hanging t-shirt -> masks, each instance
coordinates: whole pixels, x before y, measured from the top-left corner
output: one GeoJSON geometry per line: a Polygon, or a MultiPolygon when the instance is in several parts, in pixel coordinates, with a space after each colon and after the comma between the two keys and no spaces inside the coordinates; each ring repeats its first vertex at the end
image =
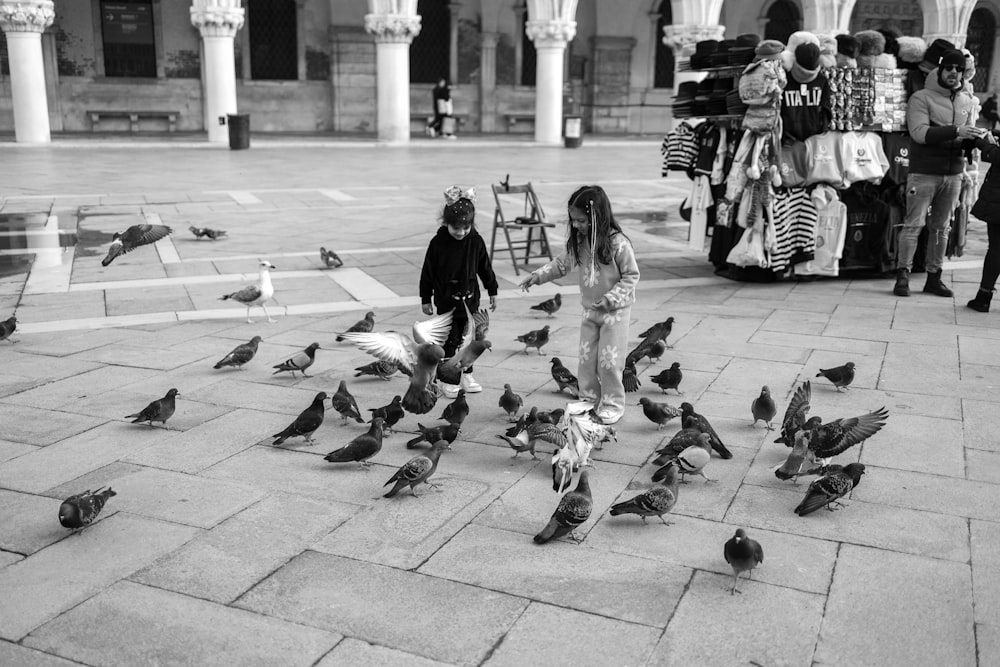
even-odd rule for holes
{"type": "Polygon", "coordinates": [[[774,249],[771,255],[771,268],[776,272],[784,271],[789,265],[799,263],[813,258],[817,218],[816,209],[805,187],[793,187],[776,190],[773,199],[773,218],[775,230],[775,238],[774,249]]]}
{"type": "Polygon", "coordinates": [[[794,187],[804,185],[809,171],[807,150],[804,142],[798,141],[781,147],[779,166],[779,171],[783,187],[794,187]]]}
{"type": "Polygon", "coordinates": [[[831,131],[809,137],[805,140],[809,170],[806,178],[805,185],[809,185],[817,183],[825,183],[842,188],[844,172],[840,147],[840,140],[842,133],[831,131]]]}
{"type": "Polygon", "coordinates": [[[803,141],[811,136],[825,132],[829,129],[832,116],[832,107],[829,82],[824,74],[818,74],[811,82],[799,83],[789,72],[786,85],[782,93],[780,115],[782,122],[782,143],[788,143],[792,141],[803,141]]]}
{"type": "Polygon", "coordinates": [[[906,184],[909,166],[910,135],[906,132],[883,133],[884,143],[884,151],[887,157],[889,165],[886,177],[897,184],[906,184]]]}
{"type": "Polygon", "coordinates": [[[888,257],[887,232],[889,225],[889,206],[881,200],[875,186],[867,183],[857,183],[841,193],[842,200],[847,207],[847,230],[840,265],[840,270],[883,270],[892,260],[888,257]]]}
{"type": "Polygon", "coordinates": [[[668,176],[668,171],[685,171],[690,169],[697,155],[697,141],[694,133],[694,129],[688,122],[681,122],[675,129],[666,136],[661,147],[661,153],[664,157],[661,172],[662,177],[668,176]]]}
{"type": "Polygon", "coordinates": [[[845,186],[861,181],[880,182],[889,167],[889,163],[883,149],[881,137],[873,132],[844,132],[841,138],[841,158],[844,168],[843,181],[845,186]]]}
{"type": "Polygon", "coordinates": [[[720,140],[720,128],[712,122],[704,122],[694,131],[697,142],[697,154],[694,167],[694,175],[711,175],[720,140]]]}
{"type": "Polygon", "coordinates": [[[835,277],[839,275],[839,263],[844,247],[847,225],[847,207],[840,199],[834,189],[825,185],[818,185],[813,191],[811,198],[816,208],[817,220],[815,232],[815,247],[813,259],[795,266],[795,273],[801,275],[818,275],[835,277]]]}

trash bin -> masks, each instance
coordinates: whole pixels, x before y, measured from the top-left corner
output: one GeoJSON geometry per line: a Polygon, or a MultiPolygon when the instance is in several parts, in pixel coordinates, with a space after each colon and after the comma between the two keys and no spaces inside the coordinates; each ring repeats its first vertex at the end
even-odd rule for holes
{"type": "Polygon", "coordinates": [[[582,145],[582,118],[579,116],[566,116],[564,119],[564,146],[567,148],[576,148],[582,145]]]}
{"type": "Polygon", "coordinates": [[[232,150],[248,149],[250,145],[250,114],[227,114],[227,122],[229,129],[229,145],[232,150]]]}

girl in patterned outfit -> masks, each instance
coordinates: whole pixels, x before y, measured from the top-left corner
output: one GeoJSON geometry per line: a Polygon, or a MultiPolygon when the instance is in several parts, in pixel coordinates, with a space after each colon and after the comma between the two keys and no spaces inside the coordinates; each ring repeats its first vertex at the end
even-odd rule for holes
{"type": "Polygon", "coordinates": [[[578,375],[581,399],[593,402],[598,417],[606,424],[613,424],[620,420],[625,410],[625,392],[622,381],[622,374],[627,348],[631,306],[635,300],[635,288],[640,276],[632,244],[614,218],[608,197],[601,186],[582,186],[568,200],[569,230],[565,253],[528,275],[520,284],[522,290],[565,276],[573,267],[578,267],[582,310],[578,375]]]}

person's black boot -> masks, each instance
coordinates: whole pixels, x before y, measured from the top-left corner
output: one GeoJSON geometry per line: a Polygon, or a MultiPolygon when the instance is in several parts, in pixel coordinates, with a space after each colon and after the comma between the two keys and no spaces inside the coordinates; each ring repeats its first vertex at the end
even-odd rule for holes
{"type": "Polygon", "coordinates": [[[975,298],[967,303],[967,307],[968,307],[979,312],[989,312],[991,300],[993,294],[993,290],[984,290],[980,288],[975,298]]]}
{"type": "Polygon", "coordinates": [[[935,272],[928,271],[926,281],[922,291],[926,293],[930,293],[944,297],[951,297],[954,295],[952,290],[941,282],[942,270],[935,272]]]}
{"type": "Polygon", "coordinates": [[[909,281],[909,270],[900,267],[897,272],[896,282],[892,293],[897,296],[907,297],[910,296],[909,281]]]}

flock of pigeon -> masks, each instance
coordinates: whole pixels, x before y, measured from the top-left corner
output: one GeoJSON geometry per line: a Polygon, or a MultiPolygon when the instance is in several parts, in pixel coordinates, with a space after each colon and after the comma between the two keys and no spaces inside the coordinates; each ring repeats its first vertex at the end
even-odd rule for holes
{"type": "MultiPolygon", "coordinates": [[[[371,377],[390,382],[399,372],[408,377],[408,387],[384,406],[370,409],[367,421],[344,379],[334,393],[318,392],[312,402],[286,428],[272,436],[277,447],[290,438],[303,438],[307,445],[316,444],[312,436],[324,422],[327,402],[346,421],[369,425],[366,431],[324,457],[329,463],[356,463],[367,470],[383,445],[383,439],[407,413],[422,415],[432,411],[442,393],[438,382],[454,385],[485,351],[490,350],[488,310],[471,313],[466,305],[467,325],[458,351],[446,359],[442,346],[451,328],[452,312],[414,323],[409,334],[393,331],[376,332],[373,311],[335,338],[337,342],[348,342],[376,358],[372,363],[356,368],[354,377],[371,377]]],[[[513,449],[513,459],[526,451],[535,460],[537,447],[552,452],[553,490],[563,494],[548,522],[533,539],[538,545],[560,538],[576,539],[573,531],[589,519],[593,508],[589,453],[617,436],[613,427],[602,425],[589,403],[581,400],[578,378],[554,355],[549,368],[558,391],[574,397],[565,410],[541,411],[535,406],[525,410],[524,399],[507,383],[497,403],[513,425],[499,436],[513,449]],[[575,474],[578,484],[567,491],[575,474]]],[[[793,512],[802,517],[823,508],[832,511],[859,484],[866,467],[860,463],[832,464],[830,459],[879,432],[889,415],[884,408],[859,416],[825,422],[818,416],[807,417],[811,407],[811,383],[806,381],[794,391],[780,423],[780,437],[775,440],[791,449],[785,462],[774,471],[778,479],[796,481],[799,476],[818,476],[793,512]]],[[[677,407],[642,396],[637,404],[658,431],[677,418],[682,428],[654,453],[651,485],[640,494],[611,506],[611,516],[635,514],[643,521],[655,515],[662,523],[678,502],[679,485],[690,475],[702,476],[705,483],[716,482],[705,473],[714,452],[723,460],[734,457],[708,420],[687,401],[677,407]]],[[[415,497],[418,485],[438,486],[431,481],[443,452],[452,448],[471,409],[462,388],[441,413],[442,425],[417,425],[420,434],[406,442],[407,449],[427,446],[384,482],[390,499],[407,487],[415,497]]],[[[665,355],[675,318],[669,317],[640,333],[641,340],[627,356],[622,380],[627,393],[636,393],[641,385],[636,364],[646,357],[650,366],[665,355]]],[[[109,487],[69,496],[59,509],[59,522],[68,529],[81,530],[92,523],[115,492],[109,487]]],[[[763,563],[763,547],[740,529],[723,546],[723,556],[734,572],[731,593],[737,593],[739,576],[763,563]]],[[[122,254],[171,234],[170,227],[144,224],[115,235],[104,266],[122,254]]],[[[245,304],[249,323],[250,307],[264,304],[275,294],[269,272],[275,266],[262,259],[258,283],[219,298],[245,304]]],[[[175,412],[178,389],[172,388],[161,398],[125,418],[137,423],[165,425],[175,412]]],[[[242,368],[254,359],[262,339],[256,335],[224,356],[212,368],[242,368]]],[[[314,362],[319,343],[313,343],[274,367],[274,373],[305,374],[314,362]]],[[[767,385],[751,403],[752,427],[762,420],[770,431],[778,410],[767,385]]],[[[664,394],[671,390],[680,396],[683,373],[677,361],[651,378],[664,394]]],[[[855,380],[855,363],[849,362],[841,366],[818,371],[840,392],[855,380]]],[[[550,325],[516,337],[526,355],[532,347],[540,356],[549,340],[550,325]]],[[[530,308],[552,317],[561,309],[562,297],[558,294],[530,308]]],[[[226,235],[225,231],[190,227],[195,237],[216,240],[226,235]]],[[[344,264],[334,252],[321,248],[321,261],[334,269],[344,264]]],[[[0,340],[9,339],[16,328],[16,317],[0,322],[0,340]]]]}

